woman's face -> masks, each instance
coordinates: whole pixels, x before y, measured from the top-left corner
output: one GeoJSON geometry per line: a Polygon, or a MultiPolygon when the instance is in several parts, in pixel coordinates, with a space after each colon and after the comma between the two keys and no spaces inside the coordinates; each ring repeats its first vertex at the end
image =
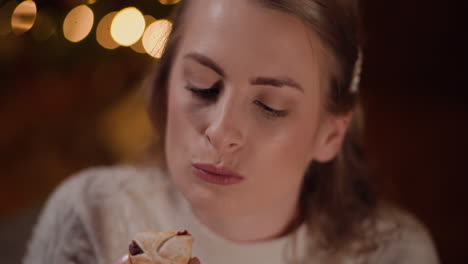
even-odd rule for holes
{"type": "Polygon", "coordinates": [[[316,36],[306,28],[304,24],[292,16],[258,6],[247,0],[205,0],[192,2],[186,15],[182,38],[170,75],[168,87],[168,109],[166,137],[166,156],[169,170],[173,180],[193,206],[216,215],[237,216],[252,213],[259,209],[287,203],[296,203],[305,168],[318,152],[317,140],[320,136],[324,93],[327,76],[325,51],[316,36]]]}

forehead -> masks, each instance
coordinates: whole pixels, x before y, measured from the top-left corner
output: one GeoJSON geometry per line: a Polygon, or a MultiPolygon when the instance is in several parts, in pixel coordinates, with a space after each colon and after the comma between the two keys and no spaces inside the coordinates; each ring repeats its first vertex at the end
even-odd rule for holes
{"type": "Polygon", "coordinates": [[[305,85],[318,81],[319,71],[324,68],[325,58],[325,50],[315,33],[306,27],[304,23],[297,18],[289,14],[260,6],[252,0],[195,0],[190,3],[189,9],[186,15],[182,42],[178,53],[198,52],[211,58],[224,68],[228,76],[244,76],[248,74],[255,75],[287,75],[299,82],[305,82],[305,85]]]}

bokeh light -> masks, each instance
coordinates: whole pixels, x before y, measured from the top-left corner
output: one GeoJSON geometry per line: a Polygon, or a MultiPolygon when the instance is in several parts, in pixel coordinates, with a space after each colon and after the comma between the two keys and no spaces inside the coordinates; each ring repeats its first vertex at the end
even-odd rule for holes
{"type": "Polygon", "coordinates": [[[112,21],[111,28],[111,35],[116,42],[123,46],[131,46],[139,40],[143,33],[145,29],[145,20],[141,12],[137,8],[133,7],[129,7],[119,11],[112,21]]]}
{"type": "Polygon", "coordinates": [[[175,4],[180,2],[180,0],[159,0],[160,3],[164,5],[170,5],[175,4]]]}
{"type": "Polygon", "coordinates": [[[16,6],[16,2],[14,1],[10,1],[6,3],[1,7],[0,8],[0,36],[4,36],[8,35],[11,31],[11,20],[13,12],[16,6]]]}
{"type": "Polygon", "coordinates": [[[82,40],[87,37],[91,30],[93,26],[94,20],[94,15],[92,10],[86,5],[79,5],[71,10],[67,15],[64,21],[63,26],[63,31],[65,38],[72,42],[78,42],[82,40]]]}
{"type": "Polygon", "coordinates": [[[47,12],[43,10],[39,10],[35,23],[34,27],[31,29],[31,33],[33,37],[36,41],[41,42],[46,40],[56,33],[57,29],[56,23],[55,23],[51,17],[47,12]]]}
{"type": "Polygon", "coordinates": [[[21,34],[28,31],[34,24],[36,18],[37,10],[35,2],[30,0],[27,0],[20,3],[15,9],[12,15],[11,22],[12,31],[17,35],[21,34]]]}
{"type": "MultiPolygon", "coordinates": [[[[143,46],[143,37],[141,37],[136,43],[129,47],[133,50],[138,53],[145,54],[146,52],[146,51],[143,46]]],[[[150,25],[157,20],[152,16],[150,15],[145,15],[144,17],[146,25],[150,25]]]]}
{"type": "Polygon", "coordinates": [[[155,22],[150,25],[146,30],[143,36],[143,45],[147,53],[151,56],[157,58],[161,57],[168,38],[170,32],[172,28],[172,23],[167,20],[163,19],[155,22]]]}
{"type": "Polygon", "coordinates": [[[117,13],[118,12],[111,12],[103,17],[100,21],[97,27],[96,32],[96,39],[99,44],[103,47],[107,49],[114,49],[120,46],[112,37],[111,34],[111,25],[113,20],[117,13]]]}

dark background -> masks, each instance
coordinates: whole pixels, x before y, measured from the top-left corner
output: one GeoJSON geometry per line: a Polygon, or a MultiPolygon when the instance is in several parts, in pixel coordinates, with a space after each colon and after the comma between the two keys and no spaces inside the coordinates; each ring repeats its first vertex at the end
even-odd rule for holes
{"type": "MultiPolygon", "coordinates": [[[[136,53],[128,48],[120,47],[115,50],[106,50],[98,45],[92,31],[86,39],[76,44],[66,41],[60,30],[60,23],[71,8],[86,1],[37,1],[38,9],[47,9],[57,24],[57,33],[42,43],[35,41],[30,34],[0,36],[0,167],[1,171],[0,196],[0,243],[2,263],[18,263],[33,224],[45,199],[58,184],[72,173],[89,166],[114,164],[124,162],[139,154],[150,141],[155,139],[145,115],[141,82],[147,68],[155,60],[146,55],[136,53]]],[[[468,132],[467,73],[466,41],[462,38],[467,32],[463,15],[466,9],[452,2],[414,1],[387,1],[365,0],[363,4],[365,15],[366,44],[364,48],[365,58],[361,89],[361,97],[366,116],[365,147],[376,169],[374,179],[382,196],[413,212],[430,230],[443,263],[467,263],[468,257],[465,239],[468,235],[465,225],[468,221],[466,204],[468,132]]],[[[95,12],[95,23],[107,13],[131,5],[159,19],[168,16],[172,6],[164,6],[153,0],[116,1],[100,0],[90,6],[95,12]]],[[[0,1],[0,8],[9,1],[0,1]]]]}

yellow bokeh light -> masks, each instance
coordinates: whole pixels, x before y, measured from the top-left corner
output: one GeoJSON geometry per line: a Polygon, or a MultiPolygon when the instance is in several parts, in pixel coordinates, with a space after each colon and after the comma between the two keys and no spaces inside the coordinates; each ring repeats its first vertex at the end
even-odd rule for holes
{"type": "Polygon", "coordinates": [[[91,30],[93,26],[94,20],[94,15],[92,10],[86,5],[79,5],[71,10],[67,15],[64,21],[63,26],[63,32],[66,39],[72,42],[78,42],[82,40],[87,37],[91,30]]]}
{"type": "Polygon", "coordinates": [[[107,49],[114,49],[120,46],[112,37],[111,34],[111,25],[114,18],[117,13],[118,12],[111,12],[103,17],[99,23],[96,30],[96,39],[99,44],[103,47],[107,49]]]}
{"type": "MultiPolygon", "coordinates": [[[[146,51],[143,46],[143,37],[141,37],[136,43],[129,47],[133,50],[138,53],[146,54],[146,51]]],[[[144,17],[146,25],[149,25],[156,21],[156,20],[153,16],[149,15],[145,15],[144,17]]]]}
{"type": "Polygon", "coordinates": [[[163,19],[155,22],[150,25],[146,30],[143,36],[143,45],[147,53],[151,56],[157,58],[161,57],[168,38],[170,32],[172,28],[172,23],[167,20],[163,19]]]}
{"type": "Polygon", "coordinates": [[[141,12],[137,8],[133,7],[128,7],[118,12],[114,18],[111,25],[111,35],[116,42],[123,46],[131,46],[139,40],[143,33],[145,29],[145,20],[141,12]]]}
{"type": "Polygon", "coordinates": [[[18,35],[28,31],[34,24],[36,18],[37,10],[35,2],[30,0],[27,0],[22,2],[17,6],[13,12],[11,20],[11,24],[13,32],[18,35]]]}
{"type": "Polygon", "coordinates": [[[175,4],[180,2],[180,0],[159,0],[160,3],[164,5],[170,5],[175,4]]]}

